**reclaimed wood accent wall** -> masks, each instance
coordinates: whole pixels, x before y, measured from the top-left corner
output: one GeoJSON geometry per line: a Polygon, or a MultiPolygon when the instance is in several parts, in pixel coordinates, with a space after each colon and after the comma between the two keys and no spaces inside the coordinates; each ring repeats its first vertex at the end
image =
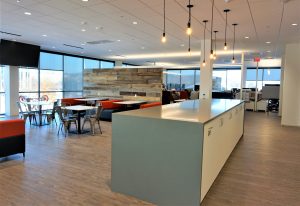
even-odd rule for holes
{"type": "Polygon", "coordinates": [[[98,96],[112,98],[118,98],[127,100],[131,100],[136,99],[136,100],[155,101],[161,101],[162,91],[162,84],[163,68],[121,68],[119,69],[88,69],[84,70],[84,97],[93,97],[98,96]]]}

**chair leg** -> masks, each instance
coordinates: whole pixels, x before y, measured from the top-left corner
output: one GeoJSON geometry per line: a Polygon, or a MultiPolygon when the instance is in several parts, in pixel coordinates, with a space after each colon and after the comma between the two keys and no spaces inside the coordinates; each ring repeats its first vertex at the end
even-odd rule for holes
{"type": "Polygon", "coordinates": [[[25,151],[23,154],[23,158],[25,158],[25,151]]]}
{"type": "Polygon", "coordinates": [[[92,135],[95,135],[95,122],[91,120],[90,119],[90,123],[92,135]]]}
{"type": "Polygon", "coordinates": [[[102,133],[102,132],[100,124],[100,120],[97,120],[100,132],[101,135],[102,133]]]}
{"type": "Polygon", "coordinates": [[[84,119],[82,126],[81,130],[82,129],[83,131],[84,127],[85,124],[86,120],[86,119],[84,119]]]}

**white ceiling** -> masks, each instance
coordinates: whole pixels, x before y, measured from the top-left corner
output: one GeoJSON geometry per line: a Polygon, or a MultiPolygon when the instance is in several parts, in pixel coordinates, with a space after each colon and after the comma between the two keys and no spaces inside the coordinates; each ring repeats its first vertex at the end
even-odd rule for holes
{"type": "MultiPolygon", "coordinates": [[[[21,0],[18,4],[17,0],[0,0],[0,31],[21,34],[20,38],[0,33],[0,37],[6,39],[14,39],[18,41],[32,43],[39,45],[44,49],[99,58],[114,59],[120,59],[129,63],[145,65],[155,62],[166,66],[185,65],[198,65],[200,61],[200,43],[203,38],[203,19],[211,19],[211,0],[190,0],[194,6],[192,13],[192,22],[193,34],[191,40],[191,50],[196,53],[190,57],[187,52],[188,46],[188,39],[185,33],[186,26],[188,19],[188,11],[186,7],[188,0],[166,0],[166,32],[168,40],[166,44],[160,43],[163,23],[163,0],[90,0],[86,2],[79,0],[21,0]],[[81,45],[87,41],[110,40],[114,43],[95,45],[81,45]],[[66,44],[82,47],[84,49],[77,49],[64,46],[66,44]],[[141,55],[146,54],[149,56],[136,58],[137,54],[141,55]],[[30,16],[24,14],[24,12],[32,12],[30,16]],[[134,26],[133,21],[139,23],[134,26]],[[171,56],[175,53],[176,58],[171,56]],[[82,33],[82,29],[87,30],[82,33]],[[43,37],[44,33],[48,37],[43,37]]],[[[232,0],[227,3],[223,0],[215,0],[215,17],[214,30],[219,30],[217,48],[221,50],[224,43],[225,16],[223,10],[228,8],[232,10],[228,15],[229,32],[228,37],[231,44],[233,37],[232,23],[238,23],[237,30],[237,44],[236,49],[246,51],[246,57],[249,58],[258,53],[263,57],[281,57],[285,43],[300,41],[300,0],[289,0],[286,4],[281,0],[232,0]],[[299,26],[291,26],[295,22],[299,26]],[[268,40],[272,44],[265,44],[268,40]],[[244,39],[246,35],[250,39],[244,39]]],[[[218,59],[218,64],[230,61],[231,55],[225,55],[218,59]]],[[[206,36],[210,36],[208,31],[206,36]]]]}

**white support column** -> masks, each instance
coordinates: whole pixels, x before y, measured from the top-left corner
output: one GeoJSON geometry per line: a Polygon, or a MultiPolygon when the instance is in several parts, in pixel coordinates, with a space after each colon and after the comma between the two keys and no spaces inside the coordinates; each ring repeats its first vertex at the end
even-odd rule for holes
{"type": "Polygon", "coordinates": [[[201,50],[200,69],[201,67],[200,74],[200,93],[199,98],[201,99],[206,98],[204,99],[208,99],[212,98],[212,78],[213,64],[213,60],[210,59],[210,46],[211,40],[202,40],[201,43],[201,50]],[[205,57],[206,65],[205,68],[202,64],[204,57],[204,41],[205,43],[205,57]]]}
{"type": "Polygon", "coordinates": [[[242,93],[242,88],[245,88],[246,82],[247,69],[245,63],[244,53],[242,53],[241,58],[241,89],[240,87],[241,92],[240,95],[240,99],[242,99],[243,98],[242,93]]]}
{"type": "Polygon", "coordinates": [[[281,72],[280,87],[279,105],[278,117],[279,115],[281,118],[282,114],[282,105],[284,100],[283,97],[283,91],[284,79],[284,75],[285,59],[285,54],[283,54],[281,64],[281,72]]]}
{"type": "Polygon", "coordinates": [[[19,114],[19,110],[16,103],[19,99],[19,71],[18,67],[12,66],[10,66],[5,68],[4,74],[5,80],[4,78],[5,84],[5,90],[6,94],[5,101],[5,107],[6,115],[11,116],[15,116],[19,114]]]}

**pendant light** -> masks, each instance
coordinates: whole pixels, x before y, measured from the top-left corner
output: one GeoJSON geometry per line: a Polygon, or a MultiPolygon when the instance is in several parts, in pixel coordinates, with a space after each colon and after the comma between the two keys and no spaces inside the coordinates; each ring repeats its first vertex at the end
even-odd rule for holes
{"type": "Polygon", "coordinates": [[[215,48],[214,48],[215,50],[213,58],[215,61],[217,57],[217,48],[216,50],[217,44],[216,46],[217,39],[217,35],[218,31],[214,31],[215,35],[214,43],[215,45],[214,44],[215,48]]]}
{"type": "Polygon", "coordinates": [[[206,32],[206,25],[208,21],[209,20],[205,20],[203,21],[204,23],[204,51],[203,60],[202,64],[204,68],[206,65],[205,56],[206,50],[206,46],[205,42],[206,42],[205,38],[206,34],[205,36],[206,32]]]}
{"type": "Polygon", "coordinates": [[[225,9],[224,11],[226,16],[225,31],[225,37],[224,50],[227,50],[228,49],[227,40],[227,30],[228,16],[228,12],[230,12],[230,10],[229,9],[225,9]]]}
{"type": "Polygon", "coordinates": [[[212,2],[212,11],[211,26],[211,40],[210,55],[210,59],[213,59],[214,57],[213,44],[212,39],[213,41],[213,28],[214,14],[214,0],[212,2]]]}
{"type": "Polygon", "coordinates": [[[187,35],[191,36],[190,35],[192,34],[191,21],[191,10],[193,7],[193,5],[191,5],[190,0],[189,1],[189,5],[188,3],[187,7],[189,11],[189,19],[187,25],[187,30],[186,31],[187,35]]]}
{"type": "Polygon", "coordinates": [[[166,4],[165,0],[164,0],[164,4],[163,8],[164,16],[163,28],[163,32],[162,39],[161,38],[162,43],[165,43],[166,41],[165,26],[165,18],[166,20],[165,16],[166,12],[165,7],[165,2],[166,4]]]}
{"type": "Polygon", "coordinates": [[[234,35],[233,48],[233,53],[232,62],[234,65],[235,61],[235,53],[234,55],[235,47],[235,40],[236,36],[235,38],[236,34],[236,26],[239,25],[235,23],[231,25],[235,26],[234,27],[234,35]]]}

